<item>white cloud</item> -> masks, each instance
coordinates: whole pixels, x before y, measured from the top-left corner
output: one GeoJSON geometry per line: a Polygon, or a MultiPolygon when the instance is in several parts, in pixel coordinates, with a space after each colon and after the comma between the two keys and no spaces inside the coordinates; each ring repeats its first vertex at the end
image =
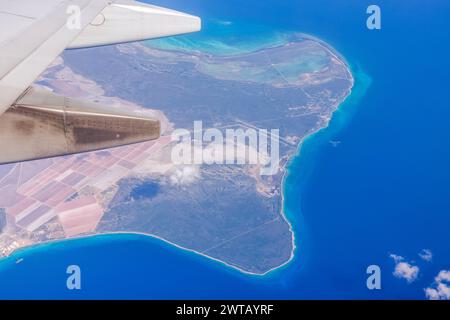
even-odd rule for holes
{"type": "Polygon", "coordinates": [[[435,277],[435,281],[431,287],[425,289],[425,293],[427,298],[431,300],[450,300],[450,271],[448,270],[443,270],[435,277]]]}
{"type": "Polygon", "coordinates": [[[188,185],[196,181],[200,176],[200,171],[198,167],[194,166],[188,166],[176,170],[171,176],[170,179],[171,183],[175,185],[188,185]]]}
{"type": "Polygon", "coordinates": [[[390,257],[395,261],[396,265],[393,274],[396,277],[401,279],[405,279],[408,283],[410,283],[414,282],[417,278],[420,270],[418,266],[415,266],[408,262],[401,256],[396,255],[391,253],[390,257]]]}
{"type": "Polygon", "coordinates": [[[432,251],[428,249],[424,249],[418,254],[419,256],[419,257],[425,261],[430,262],[432,261],[433,257],[432,251]]]}
{"type": "Polygon", "coordinates": [[[391,254],[390,257],[397,263],[398,263],[404,260],[405,259],[401,256],[393,254],[391,254]]]}
{"type": "Polygon", "coordinates": [[[395,268],[394,275],[399,278],[403,278],[407,280],[410,283],[416,280],[418,276],[419,272],[419,268],[410,264],[407,262],[401,262],[397,264],[395,268]]]}
{"type": "Polygon", "coordinates": [[[436,278],[435,277],[436,282],[441,282],[443,281],[450,282],[450,271],[446,270],[444,270],[440,272],[436,278]]]}

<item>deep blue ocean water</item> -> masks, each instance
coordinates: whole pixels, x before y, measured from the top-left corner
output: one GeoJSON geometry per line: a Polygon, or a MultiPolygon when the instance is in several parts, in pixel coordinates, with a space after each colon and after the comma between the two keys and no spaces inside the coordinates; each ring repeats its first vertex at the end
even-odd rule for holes
{"type": "Polygon", "coordinates": [[[415,0],[365,1],[299,0],[219,1],[197,0],[155,0],[154,3],[190,12],[219,21],[262,26],[269,30],[299,31],[316,36],[328,43],[344,56],[351,66],[356,79],[355,92],[335,114],[328,128],[309,138],[290,166],[285,188],[287,214],[294,226],[298,248],[295,259],[291,264],[264,277],[248,276],[210,260],[173,247],[158,240],[136,235],[103,236],[94,238],[44,245],[21,251],[0,263],[0,298],[152,298],[165,299],[226,298],[368,298],[425,298],[424,290],[440,270],[450,269],[450,118],[450,59],[450,3],[444,0],[422,1],[415,0]],[[394,262],[388,257],[391,252],[403,256],[421,267],[418,279],[410,284],[393,276],[394,262]],[[65,268],[71,264],[81,265],[83,290],[77,292],[67,291],[65,268]],[[382,12],[382,30],[370,32],[365,26],[367,5],[374,3],[380,5],[382,12]],[[380,265],[382,272],[382,290],[373,292],[366,289],[366,267],[372,264],[380,265]],[[418,252],[424,248],[432,250],[434,257],[430,264],[419,259],[418,252]],[[336,148],[329,141],[341,141],[336,148]],[[14,263],[20,258],[24,259],[20,264],[14,263]]]}

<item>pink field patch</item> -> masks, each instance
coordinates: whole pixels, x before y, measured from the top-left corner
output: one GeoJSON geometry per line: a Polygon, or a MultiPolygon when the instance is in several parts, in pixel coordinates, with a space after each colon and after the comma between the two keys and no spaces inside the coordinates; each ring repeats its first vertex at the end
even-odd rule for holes
{"type": "Polygon", "coordinates": [[[59,220],[67,237],[71,237],[95,231],[96,228],[102,217],[104,212],[103,208],[99,205],[94,197],[83,197],[60,205],[57,209],[59,220]]]}

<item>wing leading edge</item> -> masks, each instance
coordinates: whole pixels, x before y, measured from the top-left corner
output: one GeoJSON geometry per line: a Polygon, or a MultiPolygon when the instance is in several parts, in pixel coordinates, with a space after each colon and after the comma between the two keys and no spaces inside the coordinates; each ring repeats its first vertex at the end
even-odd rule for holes
{"type": "MultiPolygon", "coordinates": [[[[82,0],[60,1],[54,0],[50,11],[46,14],[34,20],[26,29],[0,45],[0,114],[6,111],[16,100],[35,80],[51,63],[82,31],[108,4],[108,0],[82,0]],[[81,16],[80,28],[69,28],[67,25],[67,9],[75,4],[80,10],[81,16]]],[[[23,6],[23,1],[18,2],[23,6]]]]}
{"type": "Polygon", "coordinates": [[[105,7],[103,11],[90,23],[68,48],[80,48],[107,45],[135,41],[171,36],[199,31],[201,28],[201,20],[197,17],[172,10],[128,0],[118,0],[113,3],[105,7]]]}

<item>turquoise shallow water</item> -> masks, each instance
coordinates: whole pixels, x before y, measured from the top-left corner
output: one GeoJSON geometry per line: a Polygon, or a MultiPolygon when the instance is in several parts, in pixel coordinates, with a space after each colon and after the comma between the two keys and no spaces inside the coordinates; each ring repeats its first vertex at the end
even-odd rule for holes
{"type": "MultiPolygon", "coordinates": [[[[425,297],[424,290],[440,270],[450,269],[450,242],[448,236],[450,224],[448,188],[450,184],[450,106],[448,102],[450,61],[449,29],[446,22],[450,12],[450,5],[445,1],[379,1],[383,14],[383,26],[381,32],[370,32],[365,27],[365,10],[370,3],[363,1],[254,1],[239,1],[215,2],[203,0],[173,1],[166,0],[153,2],[210,17],[227,27],[227,21],[242,29],[222,29],[221,41],[228,47],[228,54],[257,47],[257,43],[266,37],[272,40],[281,31],[304,32],[319,37],[337,49],[351,65],[356,81],[354,92],[334,116],[329,126],[306,141],[299,155],[290,163],[285,189],[287,215],[294,225],[298,249],[293,262],[263,278],[245,275],[202,257],[178,249],[151,238],[133,235],[105,236],[41,246],[20,252],[0,263],[0,298],[7,298],[248,298],[408,298],[421,299],[425,297]],[[421,268],[418,279],[410,284],[393,276],[394,264],[388,255],[392,253],[401,255],[421,268]],[[83,271],[83,289],[79,292],[69,292],[65,287],[65,267],[70,264],[79,264],[83,271]],[[382,291],[373,292],[366,289],[366,266],[376,264],[382,268],[382,291]],[[432,263],[422,262],[417,253],[424,248],[432,250],[434,257],[432,263]],[[242,47],[235,44],[242,37],[257,39],[242,47]],[[250,26],[266,26],[258,33],[250,26]],[[337,147],[329,141],[340,141],[337,147]],[[15,263],[22,256],[23,262],[15,263]]],[[[204,39],[212,38],[206,28],[204,39]]]]}
{"type": "Polygon", "coordinates": [[[202,20],[203,29],[208,31],[192,35],[152,40],[145,42],[149,46],[161,49],[172,50],[199,51],[220,56],[226,56],[245,53],[259,50],[267,47],[280,45],[285,43],[289,36],[288,34],[275,30],[269,26],[241,22],[236,22],[217,19],[207,19],[202,20]],[[245,33],[241,34],[244,29],[245,33]]]}

